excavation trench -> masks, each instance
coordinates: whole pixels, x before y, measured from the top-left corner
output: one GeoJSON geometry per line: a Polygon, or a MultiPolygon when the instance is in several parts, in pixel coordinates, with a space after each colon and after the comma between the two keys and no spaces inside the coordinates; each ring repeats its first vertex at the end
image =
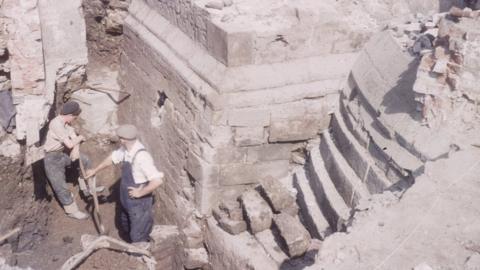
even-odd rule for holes
{"type": "MultiPolygon", "coordinates": [[[[221,5],[201,4],[197,1],[95,0],[74,1],[50,7],[48,0],[40,0],[38,7],[32,8],[39,16],[32,33],[42,32],[42,38],[14,31],[17,36],[31,38],[17,46],[33,46],[41,63],[31,74],[30,88],[18,83],[8,70],[0,73],[10,83],[19,122],[15,127],[3,127],[1,135],[0,179],[1,232],[19,228],[0,246],[0,268],[6,265],[37,269],[60,269],[69,258],[86,250],[85,239],[100,235],[93,218],[79,221],[66,217],[46,178],[41,154],[47,124],[67,100],[77,101],[83,110],[74,128],[88,138],[80,147],[95,166],[120,146],[114,135],[118,124],[131,123],[139,128],[139,136],[165,177],[163,185],[154,192],[154,229],[150,251],[157,264],[155,269],[319,269],[350,269],[359,263],[359,269],[374,269],[374,264],[387,264],[390,255],[381,246],[381,237],[391,239],[385,246],[394,251],[393,243],[417,233],[410,223],[423,224],[421,209],[431,201],[449,202],[426,197],[445,186],[430,179],[430,175],[443,179],[437,171],[451,158],[463,170],[476,155],[467,151],[456,154],[460,147],[445,136],[430,145],[431,131],[421,126],[412,107],[412,95],[400,91],[412,90],[420,55],[410,54],[413,41],[437,16],[417,15],[406,23],[390,26],[376,35],[372,29],[384,24],[386,18],[436,10],[447,11],[456,1],[398,3],[394,8],[387,1],[378,4],[378,13],[372,14],[372,6],[365,1],[305,2],[307,6],[283,5],[268,0],[259,9],[256,1],[223,1],[221,5]],[[270,7],[284,16],[285,22],[272,20],[272,14],[259,11],[270,7]],[[19,153],[6,158],[7,146],[19,153]],[[77,35],[67,33],[85,32],[84,41],[77,35]],[[306,47],[304,33],[311,33],[306,47]],[[400,217],[411,212],[412,220],[400,217]],[[35,98],[17,98],[29,93],[35,98]],[[333,21],[325,24],[314,17],[333,21]],[[364,234],[371,235],[371,244],[364,234]],[[395,59],[395,65],[386,60],[395,59]]],[[[107,188],[98,198],[101,217],[109,237],[128,240],[119,229],[119,167],[110,167],[97,175],[97,184],[107,188]]],[[[76,269],[148,269],[138,254],[101,248],[85,258],[76,269]]],[[[92,214],[94,202],[79,192],[78,169],[68,168],[67,182],[80,208],[92,214]]],[[[7,50],[0,63],[12,61],[12,72],[20,72],[23,63],[7,50]]],[[[454,11],[465,17],[466,25],[478,23],[468,9],[454,11]]],[[[446,224],[448,233],[452,226],[469,235],[475,235],[475,229],[446,224]]],[[[6,0],[9,14],[19,14],[10,0],[6,0]]],[[[458,258],[465,258],[466,253],[457,247],[458,258]]],[[[430,259],[443,256],[427,252],[430,259]]],[[[436,240],[425,236],[425,243],[436,240]]]]}

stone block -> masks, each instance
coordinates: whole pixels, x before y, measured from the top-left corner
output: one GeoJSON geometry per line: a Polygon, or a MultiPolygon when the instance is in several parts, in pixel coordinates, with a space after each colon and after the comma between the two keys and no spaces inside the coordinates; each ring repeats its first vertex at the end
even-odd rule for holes
{"type": "Polygon", "coordinates": [[[216,153],[214,155],[214,162],[218,163],[219,164],[240,163],[245,162],[245,161],[247,157],[247,150],[249,149],[242,147],[224,147],[222,148],[218,148],[216,149],[216,153]]]}
{"type": "Polygon", "coordinates": [[[311,117],[309,118],[299,119],[293,120],[277,121],[273,122],[269,128],[269,132],[270,130],[268,141],[271,142],[279,142],[298,141],[311,139],[317,136],[325,127],[323,126],[325,121],[321,119],[311,117]]]}
{"type": "Polygon", "coordinates": [[[235,220],[243,220],[243,215],[242,210],[240,204],[237,200],[223,200],[219,205],[219,209],[223,211],[227,214],[230,219],[235,220]]]}
{"type": "Polygon", "coordinates": [[[284,241],[287,250],[290,257],[295,257],[303,255],[307,250],[310,244],[311,237],[308,232],[300,222],[299,220],[287,214],[281,213],[282,214],[275,215],[273,219],[277,229],[278,229],[281,237],[284,241]]]}
{"type": "Polygon", "coordinates": [[[228,119],[228,124],[231,126],[256,127],[262,127],[270,125],[270,112],[268,109],[250,108],[245,109],[236,109],[229,112],[228,119]]]}
{"type": "Polygon", "coordinates": [[[296,198],[292,196],[286,188],[276,179],[270,176],[268,176],[261,180],[259,188],[262,194],[270,205],[275,213],[279,213],[284,209],[290,207],[295,204],[296,198]]]}
{"type": "Polygon", "coordinates": [[[195,220],[191,217],[190,217],[187,222],[187,226],[182,230],[182,238],[185,247],[190,248],[199,248],[203,246],[203,233],[201,228],[195,220]]]}
{"type": "Polygon", "coordinates": [[[200,269],[209,264],[209,259],[208,254],[205,248],[198,248],[196,249],[184,249],[184,265],[185,269],[200,269]]]}
{"type": "Polygon", "coordinates": [[[227,66],[237,66],[244,65],[253,64],[254,59],[253,52],[254,42],[252,37],[252,33],[248,32],[236,32],[234,33],[229,33],[227,36],[227,66]]]}
{"type": "Polygon", "coordinates": [[[260,162],[252,164],[244,164],[246,163],[234,164],[222,165],[220,169],[220,185],[225,186],[240,185],[256,183],[261,179],[269,175],[275,178],[279,179],[286,176],[288,174],[289,166],[289,160],[278,160],[274,161],[260,162]]]}
{"type": "Polygon", "coordinates": [[[218,196],[219,188],[215,186],[205,186],[203,185],[199,182],[195,182],[195,201],[197,209],[203,214],[209,214],[211,209],[214,204],[215,206],[218,202],[218,196]]]}
{"type": "Polygon", "coordinates": [[[264,127],[237,127],[236,129],[235,127],[235,132],[234,141],[237,146],[250,146],[259,145],[265,143],[267,140],[264,130],[264,127]]]}
{"type": "Polygon", "coordinates": [[[155,225],[152,230],[150,234],[151,241],[151,245],[150,249],[152,253],[156,260],[160,260],[166,257],[171,257],[175,256],[176,250],[180,245],[179,232],[177,226],[167,225],[155,225]]]}
{"type": "Polygon", "coordinates": [[[207,49],[216,59],[226,65],[227,65],[227,59],[228,47],[226,39],[227,33],[221,28],[209,20],[206,23],[207,49]]]}
{"type": "Polygon", "coordinates": [[[264,230],[269,229],[272,223],[272,219],[273,215],[272,211],[266,201],[261,197],[259,193],[254,190],[250,190],[241,195],[240,199],[242,204],[243,209],[246,215],[248,227],[253,234],[255,234],[264,230]]]}
{"type": "Polygon", "coordinates": [[[227,216],[229,215],[222,210],[218,209],[214,209],[213,211],[213,215],[217,221],[219,226],[224,230],[229,233],[233,235],[236,235],[241,233],[247,230],[247,224],[243,219],[241,220],[233,220],[227,216]]]}
{"type": "Polygon", "coordinates": [[[286,160],[289,160],[291,156],[291,151],[296,148],[296,144],[290,144],[287,143],[283,144],[267,144],[259,146],[247,147],[245,148],[246,152],[246,162],[251,163],[262,161],[286,160]]]}
{"type": "Polygon", "coordinates": [[[202,186],[214,186],[218,184],[218,166],[213,165],[207,162],[197,155],[190,150],[187,154],[186,169],[189,174],[197,181],[202,182],[202,186]]]}

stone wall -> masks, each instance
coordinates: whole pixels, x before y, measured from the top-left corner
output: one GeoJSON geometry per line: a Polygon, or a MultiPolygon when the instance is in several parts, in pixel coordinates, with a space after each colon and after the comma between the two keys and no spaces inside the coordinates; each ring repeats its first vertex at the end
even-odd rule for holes
{"type": "Polygon", "coordinates": [[[317,136],[319,132],[328,126],[330,112],[354,54],[342,54],[324,55],[307,59],[299,59],[276,64],[229,67],[220,62],[178,28],[170,23],[154,8],[150,7],[150,1],[134,0],[131,5],[124,26],[124,38],[120,80],[122,88],[131,93],[131,97],[120,106],[119,115],[120,122],[134,123],[139,127],[142,140],[151,151],[158,165],[166,175],[166,183],[159,197],[162,219],[172,222],[183,220],[177,206],[185,197],[203,213],[208,213],[217,201],[225,197],[234,197],[268,175],[278,178],[286,176],[293,159],[302,163],[302,150],[306,141],[317,136]],[[160,102],[163,95],[167,96],[164,103],[160,102]]]}

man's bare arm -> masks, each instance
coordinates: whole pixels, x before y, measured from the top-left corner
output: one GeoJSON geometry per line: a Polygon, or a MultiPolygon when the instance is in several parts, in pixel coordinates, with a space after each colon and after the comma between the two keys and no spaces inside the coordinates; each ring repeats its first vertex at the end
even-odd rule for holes
{"type": "Polygon", "coordinates": [[[87,178],[91,177],[95,175],[100,171],[104,169],[109,166],[113,165],[113,161],[112,160],[111,155],[108,155],[98,166],[93,169],[87,170],[86,175],[87,173],[86,178],[87,178]]]}

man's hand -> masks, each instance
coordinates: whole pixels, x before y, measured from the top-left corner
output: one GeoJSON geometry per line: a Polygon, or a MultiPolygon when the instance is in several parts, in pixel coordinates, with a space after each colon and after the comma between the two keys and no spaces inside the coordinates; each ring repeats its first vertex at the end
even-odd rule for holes
{"type": "Polygon", "coordinates": [[[77,137],[78,143],[85,141],[85,137],[82,135],[78,135],[77,137]]]}
{"type": "Polygon", "coordinates": [[[128,191],[130,199],[131,198],[139,198],[143,196],[144,195],[142,191],[142,187],[135,188],[133,187],[128,187],[128,191]]]}
{"type": "Polygon", "coordinates": [[[96,173],[96,171],[92,169],[89,169],[85,172],[86,174],[84,177],[87,179],[94,176],[96,173]]]}

